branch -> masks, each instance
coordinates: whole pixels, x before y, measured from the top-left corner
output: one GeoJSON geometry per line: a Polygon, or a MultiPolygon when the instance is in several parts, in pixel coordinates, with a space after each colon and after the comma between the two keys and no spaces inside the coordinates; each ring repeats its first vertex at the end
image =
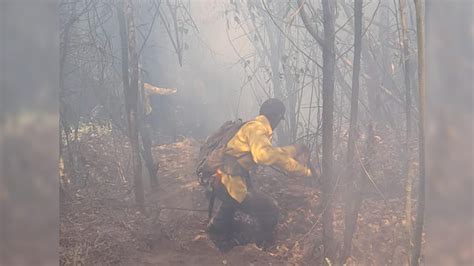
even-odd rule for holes
{"type": "MultiPolygon", "coordinates": [[[[315,27],[313,27],[309,19],[304,7],[302,7],[299,12],[300,14],[300,16],[306,28],[311,35],[318,43],[321,47],[322,48],[324,47],[324,43],[323,39],[319,36],[319,33],[315,27]]],[[[305,3],[301,2],[304,0],[297,0],[299,5],[303,6],[302,5],[305,3]]]]}
{"type": "Polygon", "coordinates": [[[143,50],[146,43],[152,31],[155,21],[157,15],[159,11],[159,6],[160,8],[161,0],[157,6],[156,5],[156,10],[153,16],[151,24],[146,36],[139,50],[138,55],[139,57],[141,54],[142,50],[143,50]]]}
{"type": "Polygon", "coordinates": [[[268,9],[264,1],[265,0],[262,0],[262,5],[263,3],[264,8],[269,15],[272,21],[278,29],[285,37],[285,38],[289,40],[292,45],[300,52],[304,55],[310,60],[316,64],[316,65],[322,69],[323,67],[314,59],[306,53],[300,48],[294,42],[281,28],[276,22],[273,17],[271,13],[268,9]]]}

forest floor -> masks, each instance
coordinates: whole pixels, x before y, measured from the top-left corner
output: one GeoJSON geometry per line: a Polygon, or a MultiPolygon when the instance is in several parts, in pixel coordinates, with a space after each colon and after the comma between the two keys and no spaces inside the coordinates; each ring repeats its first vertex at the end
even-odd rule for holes
{"type": "MultiPolygon", "coordinates": [[[[318,209],[320,190],[311,179],[286,177],[270,169],[262,169],[254,175],[255,186],[269,194],[278,202],[281,214],[275,246],[264,252],[253,244],[236,247],[225,253],[218,251],[205,233],[207,221],[207,201],[194,173],[194,166],[199,146],[198,141],[187,139],[172,143],[156,145],[152,148],[155,159],[159,161],[159,187],[153,190],[149,189],[146,168],[143,168],[146,191],[146,213],[139,212],[134,204],[129,145],[125,136],[110,131],[91,130],[81,133],[76,145],[78,151],[76,181],[68,187],[69,195],[61,200],[60,215],[60,265],[317,265],[321,262],[322,240],[321,215],[318,209]]],[[[358,220],[358,228],[354,237],[352,257],[348,259],[348,265],[406,265],[403,235],[403,197],[394,197],[383,200],[375,196],[365,198],[358,220]]],[[[334,226],[336,241],[341,244],[343,227],[343,206],[340,199],[334,198],[334,226]]]]}

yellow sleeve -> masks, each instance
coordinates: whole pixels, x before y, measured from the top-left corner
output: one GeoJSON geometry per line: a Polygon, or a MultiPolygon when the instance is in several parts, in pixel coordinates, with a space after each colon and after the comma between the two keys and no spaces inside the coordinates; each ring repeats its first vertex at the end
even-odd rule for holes
{"type": "Polygon", "coordinates": [[[276,148],[276,147],[274,148],[279,149],[283,152],[286,152],[290,157],[295,158],[297,155],[296,147],[294,145],[290,145],[288,146],[280,147],[276,148]]]}
{"type": "Polygon", "coordinates": [[[248,142],[250,147],[250,151],[253,159],[255,163],[262,165],[271,165],[285,171],[285,172],[301,176],[310,176],[311,172],[308,168],[302,165],[290,156],[292,152],[291,149],[289,152],[285,149],[274,147],[272,145],[269,137],[265,129],[260,127],[257,127],[252,130],[248,130],[248,142]]]}

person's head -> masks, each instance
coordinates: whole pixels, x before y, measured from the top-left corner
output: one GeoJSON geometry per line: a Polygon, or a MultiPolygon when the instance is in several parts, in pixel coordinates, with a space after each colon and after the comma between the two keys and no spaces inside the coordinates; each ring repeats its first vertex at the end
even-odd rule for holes
{"type": "Polygon", "coordinates": [[[272,128],[273,129],[275,129],[278,125],[283,118],[284,120],[285,111],[285,107],[283,103],[279,100],[275,98],[271,98],[267,100],[261,105],[259,114],[265,116],[269,121],[272,128]]]}

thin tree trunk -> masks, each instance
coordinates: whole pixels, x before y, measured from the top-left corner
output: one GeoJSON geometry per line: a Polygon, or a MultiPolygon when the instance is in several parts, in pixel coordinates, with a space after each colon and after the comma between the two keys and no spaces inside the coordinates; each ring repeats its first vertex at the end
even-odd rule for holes
{"type": "Polygon", "coordinates": [[[129,87],[130,91],[129,98],[130,111],[128,117],[130,130],[132,153],[132,159],[134,163],[134,181],[136,200],[138,205],[143,209],[144,203],[144,191],[142,181],[142,169],[141,158],[139,152],[139,134],[138,107],[137,109],[139,91],[138,82],[139,79],[138,58],[136,46],[136,36],[135,32],[136,30],[134,22],[133,9],[133,5],[131,0],[126,0],[125,15],[127,20],[128,38],[129,63],[130,75],[130,83],[129,87]]]}
{"type": "MultiPolygon", "coordinates": [[[[59,75],[59,102],[60,124],[59,131],[64,130],[66,141],[66,147],[62,144],[62,139],[60,139],[62,145],[60,145],[60,156],[63,156],[64,148],[68,148],[67,149],[69,159],[65,163],[65,167],[67,168],[65,172],[70,175],[68,178],[73,181],[77,181],[73,155],[70,144],[69,139],[70,128],[67,122],[66,113],[67,104],[65,100],[65,65],[69,46],[70,38],[70,34],[71,28],[75,19],[76,1],[71,6],[70,14],[70,18],[64,24],[64,28],[60,45],[59,75]]],[[[61,131],[59,136],[62,136],[61,131]]]]}
{"type": "Polygon", "coordinates": [[[145,117],[141,115],[140,119],[140,123],[139,127],[142,144],[143,148],[142,152],[142,156],[145,162],[145,166],[146,166],[149,174],[151,187],[155,189],[158,185],[158,179],[157,174],[158,168],[158,164],[155,165],[151,148],[152,147],[152,143],[150,131],[150,126],[145,117]]]}
{"type": "Polygon", "coordinates": [[[311,35],[320,45],[323,49],[323,86],[322,96],[323,100],[322,121],[322,175],[321,179],[322,187],[322,201],[323,213],[322,217],[323,229],[324,262],[333,264],[335,261],[335,250],[333,226],[333,213],[331,199],[333,192],[333,137],[334,86],[335,72],[335,29],[334,6],[335,2],[331,0],[322,0],[323,12],[324,41],[319,37],[317,29],[311,25],[309,18],[303,6],[302,0],[297,1],[302,7],[300,10],[300,15],[305,27],[311,35]]]}
{"type": "MultiPolygon", "coordinates": [[[[353,164],[354,150],[356,135],[359,94],[359,80],[360,72],[361,50],[362,28],[362,10],[363,0],[355,0],[354,7],[354,57],[352,81],[351,109],[348,144],[347,163],[347,175],[348,181],[351,181],[353,174],[353,164]]],[[[345,221],[344,240],[341,261],[343,265],[351,253],[351,248],[353,235],[356,229],[358,212],[352,204],[353,200],[351,196],[350,196],[355,189],[353,187],[349,187],[347,191],[347,197],[345,215],[345,221]]],[[[351,184],[355,184],[353,181],[351,184]]]]}
{"type": "Polygon", "coordinates": [[[404,163],[403,174],[405,177],[405,216],[406,223],[405,225],[406,229],[407,247],[406,245],[407,253],[409,254],[412,246],[410,236],[411,236],[412,224],[412,184],[413,182],[412,177],[409,172],[410,158],[410,150],[409,146],[411,137],[411,97],[410,74],[410,70],[409,51],[407,31],[406,2],[405,0],[399,0],[399,10],[402,29],[401,28],[402,48],[402,59],[404,63],[405,100],[406,106],[405,105],[406,120],[406,139],[404,151],[405,160],[404,163]]]}
{"type": "Polygon", "coordinates": [[[70,33],[73,23],[75,19],[76,7],[77,2],[71,3],[69,18],[67,21],[63,21],[64,28],[62,32],[60,43],[59,77],[59,130],[59,159],[58,157],[59,175],[60,201],[69,196],[68,193],[68,181],[71,180],[77,182],[71,149],[69,145],[68,126],[65,115],[66,106],[65,97],[65,66],[68,50],[69,49],[70,33]],[[63,139],[63,132],[64,132],[66,139],[69,160],[64,161],[64,151],[65,149],[63,139]]]}
{"type": "MultiPolygon", "coordinates": [[[[74,182],[78,182],[77,178],[74,155],[71,145],[70,134],[71,134],[71,130],[69,125],[64,118],[60,120],[62,121],[60,129],[62,128],[64,131],[66,146],[62,145],[61,144],[60,149],[62,149],[66,148],[67,152],[68,160],[66,160],[66,164],[65,164],[67,168],[66,173],[66,175],[71,175],[67,178],[70,180],[73,180],[74,182]]],[[[60,152],[61,156],[65,154],[62,152],[60,152]]]]}
{"type": "Polygon", "coordinates": [[[297,89],[298,80],[293,78],[292,75],[288,69],[286,69],[285,72],[286,88],[288,97],[288,108],[289,106],[288,115],[288,124],[287,122],[288,128],[287,133],[288,143],[292,143],[296,140],[297,128],[296,119],[297,113],[296,115],[297,93],[294,93],[297,89]]]}
{"type": "Polygon", "coordinates": [[[145,102],[148,100],[144,97],[149,97],[145,92],[144,85],[141,79],[139,78],[140,95],[139,106],[139,122],[138,124],[139,132],[143,149],[141,149],[141,153],[142,157],[145,162],[145,165],[148,171],[150,180],[150,184],[152,188],[156,188],[158,185],[158,179],[157,174],[159,165],[154,163],[153,153],[151,149],[153,143],[151,137],[151,127],[149,114],[146,113],[145,102]]]}
{"type": "MultiPolygon", "coordinates": [[[[280,70],[281,72],[280,62],[282,50],[284,49],[284,45],[282,33],[278,30],[274,24],[270,24],[267,28],[267,33],[269,41],[270,52],[270,56],[269,60],[271,67],[272,75],[272,79],[273,93],[274,97],[283,100],[284,96],[280,76],[280,70]]],[[[277,137],[277,141],[279,145],[285,145],[289,144],[289,132],[283,127],[281,126],[276,128],[277,137]]],[[[279,14],[279,16],[286,14],[279,14]]]]}
{"type": "Polygon", "coordinates": [[[141,160],[139,152],[138,128],[137,119],[138,85],[138,60],[136,50],[136,46],[135,27],[133,19],[133,10],[131,0],[125,0],[122,4],[122,8],[118,8],[118,16],[121,40],[122,62],[122,76],[123,80],[125,104],[127,116],[128,127],[128,131],[132,152],[132,159],[134,179],[134,189],[136,202],[140,209],[144,210],[144,193],[142,181],[141,166],[141,160]],[[130,78],[129,80],[129,65],[130,67],[130,78]]]}
{"type": "Polygon", "coordinates": [[[331,0],[322,0],[324,26],[323,69],[323,111],[322,115],[323,119],[322,132],[322,193],[322,202],[324,209],[322,220],[323,224],[323,235],[324,259],[329,260],[332,264],[335,260],[335,251],[333,225],[333,213],[331,199],[333,191],[333,122],[334,97],[334,85],[335,53],[335,31],[334,4],[336,3],[331,0]]]}
{"type": "Polygon", "coordinates": [[[424,20],[424,9],[422,6],[421,0],[414,0],[415,4],[417,27],[418,57],[418,69],[419,103],[419,116],[420,118],[419,125],[419,181],[418,191],[419,198],[417,202],[417,210],[415,224],[415,229],[413,239],[414,245],[411,256],[411,265],[415,266],[419,265],[419,262],[421,250],[422,235],[424,223],[425,197],[425,188],[426,184],[425,177],[425,139],[424,135],[425,129],[425,100],[426,94],[425,83],[426,81],[424,47],[425,43],[424,20]]]}
{"type": "MultiPolygon", "coordinates": [[[[10,237],[9,218],[10,211],[9,204],[9,197],[8,193],[9,187],[7,177],[4,170],[6,166],[7,153],[5,151],[4,143],[5,134],[4,136],[5,125],[8,114],[6,113],[7,109],[5,106],[5,96],[6,94],[4,90],[0,90],[0,240],[0,263],[8,264],[7,257],[8,253],[10,237]]],[[[0,12],[3,15],[6,6],[5,2],[0,2],[0,8],[4,8],[0,12]]],[[[0,18],[1,23],[7,20],[0,18]]],[[[3,27],[0,32],[4,32],[3,27]]],[[[1,75],[0,78],[4,78],[1,75]]]]}
{"type": "MultiPolygon", "coordinates": [[[[380,86],[377,73],[378,73],[376,60],[371,53],[368,36],[364,35],[361,41],[361,56],[364,62],[364,71],[363,75],[365,76],[366,82],[367,109],[370,116],[374,118],[375,122],[375,126],[380,124],[384,124],[386,119],[384,119],[382,109],[381,103],[380,86]]],[[[351,15],[349,6],[343,3],[342,2],[342,7],[347,17],[351,15]]],[[[338,70],[339,74],[342,71],[338,70]]]]}

